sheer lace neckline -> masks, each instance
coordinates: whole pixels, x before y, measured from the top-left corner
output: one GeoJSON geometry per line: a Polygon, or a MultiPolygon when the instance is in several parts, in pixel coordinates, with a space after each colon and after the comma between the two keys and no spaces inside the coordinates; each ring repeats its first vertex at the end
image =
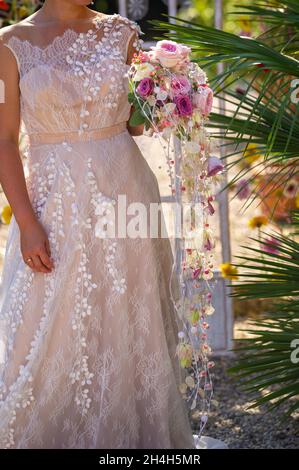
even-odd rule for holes
{"type": "MultiPolygon", "coordinates": [[[[78,31],[72,27],[67,27],[61,34],[57,34],[48,44],[44,46],[40,46],[34,43],[28,39],[23,39],[15,35],[11,36],[8,41],[8,43],[13,40],[19,41],[24,44],[33,49],[42,53],[46,53],[50,50],[56,51],[57,47],[62,43],[67,43],[69,39],[73,40],[77,38],[82,37],[88,34],[93,28],[97,28],[98,31],[104,27],[107,21],[111,21],[116,18],[120,17],[120,15],[116,13],[112,14],[113,15],[108,15],[104,18],[100,18],[96,17],[90,19],[90,28],[86,31],[78,31]]],[[[87,20],[82,21],[86,24],[87,20]]],[[[98,40],[101,41],[101,38],[98,40]]]]}

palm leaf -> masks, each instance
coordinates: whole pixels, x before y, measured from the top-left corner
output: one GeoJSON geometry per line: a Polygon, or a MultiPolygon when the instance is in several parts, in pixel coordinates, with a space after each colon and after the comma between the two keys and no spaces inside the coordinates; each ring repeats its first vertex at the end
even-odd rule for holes
{"type": "MultiPolygon", "coordinates": [[[[295,77],[299,76],[299,61],[293,57],[283,54],[259,40],[248,37],[242,37],[211,27],[200,25],[196,23],[178,18],[170,16],[168,17],[176,22],[171,24],[171,31],[163,34],[175,41],[184,43],[188,45],[192,48],[193,56],[193,60],[200,63],[202,67],[212,66],[220,62],[225,62],[228,66],[223,74],[212,79],[211,84],[216,83],[223,77],[229,78],[232,72],[236,73],[245,70],[249,73],[256,69],[257,64],[263,64],[264,67],[274,71],[282,72],[287,75],[295,77]]],[[[153,25],[155,30],[165,31],[170,26],[167,21],[151,20],[148,22],[153,25]]],[[[159,36],[155,39],[161,39],[159,36]]]]}
{"type": "Polygon", "coordinates": [[[238,351],[245,350],[245,356],[241,359],[235,367],[229,369],[229,372],[235,374],[236,378],[241,380],[243,389],[253,394],[254,400],[250,408],[256,407],[266,403],[270,410],[280,405],[288,399],[289,403],[287,410],[287,415],[299,409],[299,373],[298,364],[292,360],[292,354],[295,350],[292,346],[292,341],[299,337],[299,307],[291,316],[265,324],[262,322],[256,322],[257,329],[248,331],[253,337],[245,340],[246,347],[238,348],[238,351]]]}
{"type": "MultiPolygon", "coordinates": [[[[242,388],[252,394],[253,400],[251,408],[266,404],[270,411],[286,402],[287,402],[287,415],[293,413],[299,409],[299,371],[295,349],[296,345],[293,341],[299,339],[299,244],[295,237],[287,237],[274,231],[273,235],[279,243],[279,251],[271,254],[264,249],[270,245],[264,232],[259,238],[251,238],[252,241],[259,243],[259,247],[247,245],[246,250],[249,254],[236,257],[243,262],[233,264],[242,270],[240,277],[244,277],[244,281],[233,286],[232,296],[243,299],[256,298],[277,298],[268,313],[268,317],[251,322],[253,329],[247,330],[250,336],[241,342],[241,346],[235,349],[243,355],[237,364],[228,371],[242,382],[242,388]]],[[[293,215],[295,233],[299,226],[299,211],[295,211],[293,215]]]]}
{"type": "Polygon", "coordinates": [[[262,0],[260,1],[256,1],[255,4],[249,5],[234,5],[238,10],[235,12],[230,13],[244,16],[249,14],[250,18],[257,16],[259,20],[271,25],[275,25],[279,27],[291,27],[299,31],[299,4],[297,0],[286,0],[266,1],[262,0]]]}

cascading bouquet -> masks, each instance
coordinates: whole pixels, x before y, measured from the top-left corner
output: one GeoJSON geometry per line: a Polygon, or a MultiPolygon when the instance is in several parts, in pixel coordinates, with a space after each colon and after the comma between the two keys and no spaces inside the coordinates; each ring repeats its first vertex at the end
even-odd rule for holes
{"type": "Polygon", "coordinates": [[[214,364],[210,359],[211,349],[208,343],[208,325],[207,317],[213,313],[211,286],[209,282],[213,277],[213,252],[215,244],[208,217],[215,213],[213,202],[223,166],[217,157],[211,156],[212,143],[206,127],[213,100],[213,93],[207,82],[206,74],[198,65],[190,60],[191,49],[185,45],[168,40],[160,41],[147,52],[142,50],[135,54],[128,73],[130,92],[127,99],[135,108],[130,120],[132,127],[144,123],[146,130],[157,135],[164,140],[163,145],[166,150],[167,171],[170,178],[171,188],[177,202],[191,204],[200,214],[200,228],[191,222],[192,238],[197,240],[197,247],[185,247],[181,252],[179,267],[174,261],[173,272],[175,268],[178,274],[181,291],[179,300],[172,299],[179,317],[183,320],[176,351],[180,365],[185,371],[184,382],[179,386],[184,399],[191,403],[192,419],[199,422],[198,432],[200,436],[208,418],[208,414],[212,401],[213,390],[210,370],[214,364]],[[170,144],[179,142],[179,146],[170,144]],[[174,147],[180,150],[175,152],[174,147]]]}

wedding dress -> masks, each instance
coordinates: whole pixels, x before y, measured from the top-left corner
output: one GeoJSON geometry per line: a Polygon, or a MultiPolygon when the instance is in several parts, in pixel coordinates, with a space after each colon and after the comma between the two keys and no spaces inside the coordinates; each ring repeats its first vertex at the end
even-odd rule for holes
{"type": "Polygon", "coordinates": [[[34,273],[22,259],[19,242],[19,228],[13,216],[10,224],[1,282],[0,313],[0,448],[196,448],[188,416],[187,407],[178,390],[182,372],[175,354],[179,324],[170,299],[169,281],[172,262],[171,246],[168,238],[106,238],[102,236],[102,224],[109,223],[109,209],[116,208],[118,195],[126,195],[127,204],[138,201],[148,207],[153,202],[161,202],[156,178],[126,127],[130,112],[126,61],[128,44],[134,37],[136,49],[140,44],[138,24],[117,14],[72,23],[63,31],[44,25],[34,27],[36,44],[26,38],[26,26],[20,26],[3,34],[0,41],[13,53],[18,65],[21,106],[22,132],[25,138],[24,155],[28,192],[35,212],[48,234],[54,266],[52,273],[34,273]]]}

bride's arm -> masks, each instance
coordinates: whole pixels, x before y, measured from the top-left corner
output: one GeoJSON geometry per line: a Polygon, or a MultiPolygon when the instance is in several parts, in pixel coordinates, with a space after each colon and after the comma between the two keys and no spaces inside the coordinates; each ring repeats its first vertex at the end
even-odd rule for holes
{"type": "Polygon", "coordinates": [[[4,96],[0,96],[0,182],[8,201],[10,204],[17,222],[20,227],[24,226],[34,220],[35,216],[28,195],[25,180],[23,167],[19,152],[19,137],[20,115],[18,76],[17,64],[10,50],[2,44],[0,37],[0,78],[4,96]]]}
{"type": "MultiPolygon", "coordinates": [[[[135,41],[138,39],[137,34],[137,32],[131,39],[128,46],[127,64],[131,64],[135,52],[137,52],[136,48],[134,46],[135,41]]],[[[136,126],[130,126],[128,120],[127,126],[128,130],[132,136],[138,136],[143,134],[144,130],[144,124],[136,126]]],[[[130,118],[133,113],[134,111],[134,106],[132,106],[131,109],[130,118]]]]}
{"type": "Polygon", "coordinates": [[[50,247],[48,238],[45,230],[37,219],[28,194],[22,161],[20,156],[19,147],[20,109],[19,75],[17,63],[11,51],[4,45],[0,35],[0,132],[0,183],[11,208],[20,230],[20,246],[23,258],[25,262],[29,257],[33,260],[27,263],[33,270],[46,273],[51,271],[53,264],[50,258],[50,247]]]}

